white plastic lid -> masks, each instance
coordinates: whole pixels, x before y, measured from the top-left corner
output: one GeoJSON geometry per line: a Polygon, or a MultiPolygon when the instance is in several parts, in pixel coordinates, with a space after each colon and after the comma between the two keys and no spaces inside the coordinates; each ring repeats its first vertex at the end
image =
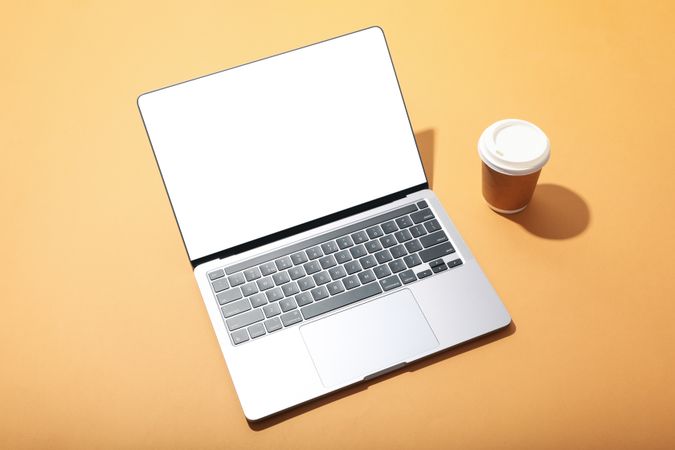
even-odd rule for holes
{"type": "Polygon", "coordinates": [[[540,170],[548,161],[550,156],[550,143],[544,132],[534,124],[523,120],[515,119],[506,119],[497,122],[488,127],[481,135],[478,144],[478,151],[483,162],[495,171],[510,175],[526,175],[540,170]]]}

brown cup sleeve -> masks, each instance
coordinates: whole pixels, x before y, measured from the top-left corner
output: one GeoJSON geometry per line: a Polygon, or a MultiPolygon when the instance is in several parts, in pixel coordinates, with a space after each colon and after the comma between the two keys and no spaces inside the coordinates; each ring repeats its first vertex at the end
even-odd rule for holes
{"type": "Polygon", "coordinates": [[[509,175],[498,172],[494,170],[482,162],[482,190],[484,198],[492,207],[506,211],[514,211],[525,207],[530,201],[534,192],[541,170],[525,175],[509,175]]]}

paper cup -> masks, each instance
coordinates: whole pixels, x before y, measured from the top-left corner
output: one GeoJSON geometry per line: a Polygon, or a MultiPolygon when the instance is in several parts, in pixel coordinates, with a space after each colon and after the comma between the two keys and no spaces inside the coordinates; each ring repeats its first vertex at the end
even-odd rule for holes
{"type": "Polygon", "coordinates": [[[478,150],[482,163],[482,189],[484,198],[492,209],[503,214],[513,214],[524,210],[532,198],[541,170],[550,158],[550,143],[543,131],[533,124],[523,120],[515,119],[506,119],[495,123],[488,127],[481,135],[478,144],[478,150]]]}

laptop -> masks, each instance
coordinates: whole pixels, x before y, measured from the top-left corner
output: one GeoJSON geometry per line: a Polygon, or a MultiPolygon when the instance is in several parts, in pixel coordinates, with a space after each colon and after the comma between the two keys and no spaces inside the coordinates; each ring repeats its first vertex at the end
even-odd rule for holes
{"type": "Polygon", "coordinates": [[[137,102],[210,320],[246,418],[255,421],[343,388],[394,371],[414,361],[507,326],[512,319],[438,199],[429,187],[382,29],[373,27],[143,94],[137,102]]]}

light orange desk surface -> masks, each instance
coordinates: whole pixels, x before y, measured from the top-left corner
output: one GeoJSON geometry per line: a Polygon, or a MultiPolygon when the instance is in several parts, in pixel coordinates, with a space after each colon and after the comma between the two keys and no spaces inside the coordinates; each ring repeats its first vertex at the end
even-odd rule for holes
{"type": "Polygon", "coordinates": [[[370,448],[675,448],[675,212],[675,31],[675,3],[563,2],[268,2],[151,3],[73,1],[3,4],[0,16],[0,251],[0,448],[370,448]],[[375,24],[384,28],[433,186],[513,316],[514,324],[505,332],[421,363],[414,367],[254,426],[245,422],[195,282],[134,101],[142,92],[375,24]],[[532,206],[511,220],[489,211],[481,197],[476,141],[484,126],[505,117],[525,118],[542,126],[552,141],[552,156],[532,206]]]}

